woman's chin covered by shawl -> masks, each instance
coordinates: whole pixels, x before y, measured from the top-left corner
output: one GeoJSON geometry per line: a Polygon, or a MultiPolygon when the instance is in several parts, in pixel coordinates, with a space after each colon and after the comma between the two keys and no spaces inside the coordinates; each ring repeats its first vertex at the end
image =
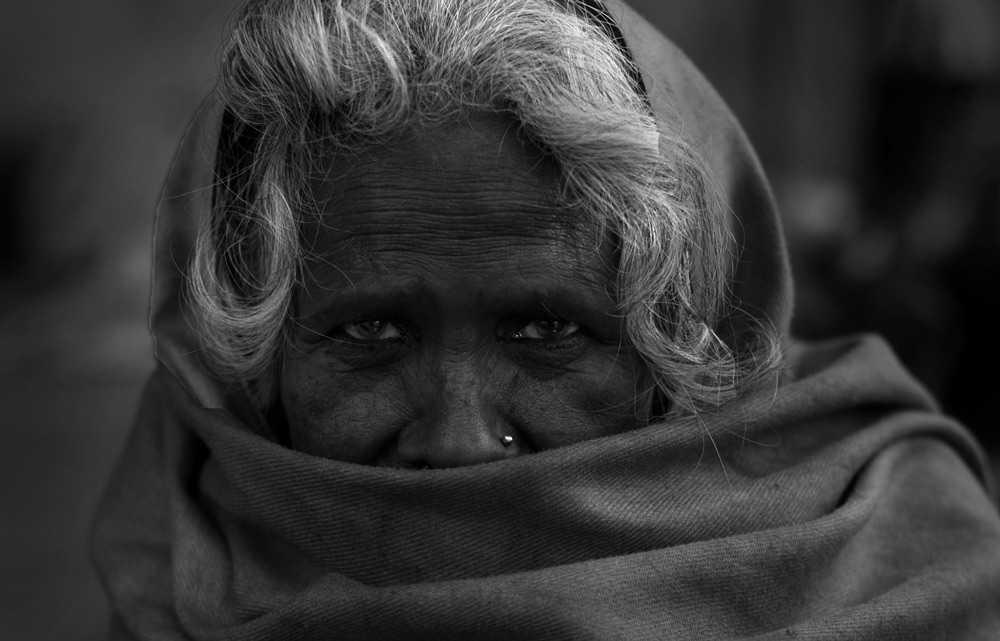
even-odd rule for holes
{"type": "Polygon", "coordinates": [[[134,429],[94,522],[92,555],[115,610],[114,633],[119,639],[441,639],[988,638],[1000,636],[1000,523],[980,448],[934,401],[876,336],[852,336],[806,345],[788,334],[792,306],[787,257],[771,192],[748,140],[722,101],[679,50],[624,4],[594,0],[254,0],[239,15],[224,53],[219,87],[198,112],[181,145],[157,211],[151,320],[159,366],[149,383],[134,429]]]}

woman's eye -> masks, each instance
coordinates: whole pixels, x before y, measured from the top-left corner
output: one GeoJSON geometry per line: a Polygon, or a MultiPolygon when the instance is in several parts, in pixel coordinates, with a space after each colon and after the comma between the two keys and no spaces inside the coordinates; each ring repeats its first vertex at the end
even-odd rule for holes
{"type": "Polygon", "coordinates": [[[363,342],[370,342],[402,340],[406,338],[406,334],[402,327],[390,321],[378,319],[349,322],[339,327],[336,334],[341,334],[354,341],[363,342]]]}
{"type": "Polygon", "coordinates": [[[526,324],[512,335],[512,338],[523,340],[557,340],[569,337],[577,333],[580,329],[579,323],[556,319],[536,319],[526,324]]]}

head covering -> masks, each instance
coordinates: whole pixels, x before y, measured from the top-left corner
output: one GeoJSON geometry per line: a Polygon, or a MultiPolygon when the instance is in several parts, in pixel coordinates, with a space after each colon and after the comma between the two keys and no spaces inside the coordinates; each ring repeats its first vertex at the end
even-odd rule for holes
{"type": "MultiPolygon", "coordinates": [[[[152,316],[158,368],[148,384],[133,431],[98,512],[91,539],[94,562],[114,607],[117,639],[638,639],[777,638],[843,639],[996,638],[1000,633],[1000,524],[979,448],[962,428],[936,411],[934,403],[879,339],[861,335],[810,346],[789,341],[786,373],[771,389],[756,390],[715,411],[497,463],[419,473],[325,460],[277,444],[266,422],[239,389],[226,388],[200,366],[197,340],[184,318],[180,292],[199,221],[210,209],[213,159],[222,109],[209,101],[186,133],[157,212],[152,316]]],[[[730,282],[734,304],[786,332],[791,312],[790,280],[780,228],[769,188],[747,139],[726,106],[680,51],[626,5],[605,3],[633,56],[657,121],[679,127],[708,162],[724,194],[739,262],[730,282]]]]}

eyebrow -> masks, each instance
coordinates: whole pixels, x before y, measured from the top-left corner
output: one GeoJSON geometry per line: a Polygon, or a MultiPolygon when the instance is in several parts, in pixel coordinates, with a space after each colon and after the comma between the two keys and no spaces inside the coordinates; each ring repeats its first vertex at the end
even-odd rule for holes
{"type": "MultiPolygon", "coordinates": [[[[311,297],[311,312],[295,315],[295,321],[313,326],[352,321],[363,317],[404,315],[416,308],[433,304],[433,292],[422,281],[410,280],[390,283],[383,286],[379,283],[328,288],[324,294],[311,297]]],[[[571,284],[518,287],[515,283],[506,291],[501,291],[485,304],[501,313],[539,314],[543,313],[578,321],[597,327],[605,327],[618,321],[619,315],[612,293],[574,279],[571,284]]]]}
{"type": "Polygon", "coordinates": [[[302,296],[306,296],[313,303],[307,307],[315,308],[311,312],[297,316],[298,321],[307,321],[314,318],[333,315],[344,309],[361,309],[367,307],[385,308],[390,307],[406,308],[419,304],[427,299],[428,293],[425,288],[418,283],[409,283],[404,281],[386,287],[349,285],[341,287],[328,287],[320,291],[320,295],[316,297],[314,291],[296,295],[297,308],[302,296]]]}

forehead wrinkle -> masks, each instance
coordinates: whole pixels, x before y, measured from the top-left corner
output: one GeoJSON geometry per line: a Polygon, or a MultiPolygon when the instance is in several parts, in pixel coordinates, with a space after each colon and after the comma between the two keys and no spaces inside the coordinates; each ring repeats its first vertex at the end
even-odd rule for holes
{"type": "Polygon", "coordinates": [[[322,224],[312,232],[312,247],[316,249],[307,261],[312,276],[328,282],[348,283],[366,274],[387,274],[418,266],[447,269],[448,260],[460,260],[469,271],[485,270],[490,264],[521,273],[535,272],[534,278],[545,278],[547,272],[558,274],[575,273],[577,277],[585,277],[591,285],[606,290],[613,286],[614,270],[607,243],[598,236],[599,226],[581,213],[573,210],[543,208],[528,217],[523,212],[443,213],[438,211],[396,212],[381,214],[344,212],[340,215],[327,213],[322,224]]]}
{"type": "Polygon", "coordinates": [[[378,198],[365,198],[366,190],[359,190],[360,198],[344,197],[341,206],[331,204],[318,219],[305,222],[306,244],[312,248],[323,246],[334,255],[352,248],[358,251],[405,250],[440,244],[456,250],[465,242],[481,243],[489,247],[515,247],[523,243],[535,245],[561,245],[573,251],[592,255],[602,243],[598,234],[600,226],[583,212],[538,201],[529,197],[510,198],[510,190],[497,190],[496,194],[505,198],[487,202],[479,198],[468,201],[449,195],[443,198],[435,191],[401,189],[381,192],[378,198]]]}
{"type": "Polygon", "coordinates": [[[357,237],[342,241],[321,260],[310,260],[307,264],[313,280],[337,286],[352,286],[371,277],[399,276],[418,271],[429,277],[438,274],[458,280],[457,270],[473,278],[482,272],[497,270],[523,285],[535,282],[542,283],[558,277],[567,277],[591,287],[604,288],[610,277],[601,263],[595,263],[587,258],[593,255],[562,244],[541,240],[535,237],[490,237],[481,242],[466,244],[452,239],[440,239],[436,242],[415,242],[412,237],[374,235],[371,243],[357,237]]]}
{"type": "Polygon", "coordinates": [[[319,242],[325,251],[306,262],[312,281],[323,289],[353,288],[354,284],[369,285],[382,278],[440,278],[457,281],[459,273],[472,279],[471,286],[484,273],[496,270],[512,285],[525,289],[547,290],[560,279],[568,279],[582,287],[613,297],[615,275],[608,256],[606,243],[599,251],[595,231],[588,226],[572,225],[550,220],[545,224],[512,231],[508,226],[500,233],[478,226],[448,225],[447,217],[441,217],[442,227],[435,233],[428,233],[425,225],[381,223],[373,225],[365,224],[356,233],[334,232],[319,242]],[[540,227],[549,233],[530,233],[540,227]]]}
{"type": "Polygon", "coordinates": [[[409,183],[408,188],[422,185],[423,179],[444,173],[459,186],[474,192],[483,189],[485,177],[499,188],[512,185],[519,176],[544,187],[546,201],[554,205],[558,198],[560,172],[557,164],[546,151],[535,144],[510,133],[519,126],[514,118],[497,114],[473,113],[455,122],[431,126],[418,125],[389,141],[352,150],[328,149],[320,159],[327,169],[311,180],[318,202],[335,195],[338,189],[343,193],[351,192],[356,186],[384,188],[398,181],[409,183]],[[417,174],[424,174],[420,179],[409,178],[417,174]]]}
{"type": "Polygon", "coordinates": [[[557,190],[541,180],[529,180],[527,187],[508,174],[486,175],[481,171],[460,172],[461,181],[449,173],[447,192],[443,194],[433,172],[411,170],[394,172],[382,165],[367,175],[366,180],[338,179],[325,185],[325,197],[320,204],[320,216],[306,221],[306,235],[314,244],[354,238],[365,242],[400,234],[432,240],[439,234],[447,242],[492,236],[520,240],[540,234],[566,242],[579,235],[584,224],[581,212],[570,210],[558,204],[557,190]]]}
{"type": "Polygon", "coordinates": [[[421,244],[479,242],[488,246],[499,243],[524,242],[539,245],[561,245],[577,251],[593,250],[596,244],[596,233],[590,234],[571,218],[562,216],[556,217],[540,212],[525,216],[523,211],[513,215],[490,212],[456,212],[423,211],[369,216],[353,225],[350,215],[339,221],[337,227],[326,227],[319,231],[319,239],[334,246],[381,245],[405,248],[410,247],[419,248],[421,244]]]}
{"type": "Polygon", "coordinates": [[[605,291],[611,276],[603,239],[598,237],[599,223],[583,212],[559,205],[558,167],[539,150],[510,135],[510,122],[493,120],[413,134],[391,147],[385,145],[330,159],[326,179],[312,182],[320,216],[304,221],[303,238],[312,255],[307,265],[321,281],[343,283],[375,274],[414,274],[425,268],[427,277],[452,278],[450,271],[488,272],[490,266],[521,275],[524,282],[574,274],[605,291]]]}
{"type": "Polygon", "coordinates": [[[485,176],[480,172],[448,173],[449,191],[447,199],[443,199],[431,181],[439,175],[434,172],[410,169],[407,173],[405,181],[384,170],[385,180],[379,180],[374,173],[369,180],[342,185],[318,204],[324,209],[335,211],[347,204],[353,205],[352,209],[359,209],[361,205],[376,206],[378,210],[391,211],[396,209],[403,211],[424,205],[433,205],[432,209],[448,208],[457,205],[475,205],[506,204],[529,210],[545,211],[562,209],[556,188],[547,186],[527,191],[510,176],[485,176]],[[369,197],[373,184],[380,191],[377,199],[369,197]]]}
{"type": "Polygon", "coordinates": [[[407,211],[424,207],[433,211],[465,211],[466,206],[503,205],[542,212],[562,209],[557,176],[538,170],[526,172],[523,167],[495,167],[488,169],[476,166],[451,167],[446,172],[424,165],[399,165],[390,161],[353,167],[349,172],[321,181],[313,181],[312,189],[317,203],[322,211],[334,213],[345,210],[357,210],[368,207],[377,212],[407,211]],[[446,199],[441,198],[438,181],[447,176],[449,192],[446,199]]]}
{"type": "Polygon", "coordinates": [[[492,264],[521,272],[536,271],[536,277],[543,277],[546,271],[557,273],[575,272],[579,274],[594,273],[594,278],[610,279],[612,275],[607,259],[599,249],[595,230],[584,228],[563,216],[556,220],[549,217],[531,218],[515,226],[489,216],[474,218],[421,214],[418,221],[407,217],[374,222],[370,219],[349,231],[341,229],[321,233],[317,243],[324,248],[323,257],[315,256],[309,263],[320,272],[334,276],[333,271],[348,279],[355,277],[344,272],[367,272],[383,274],[418,266],[446,268],[449,261],[461,261],[469,271],[483,270],[492,264]]]}

